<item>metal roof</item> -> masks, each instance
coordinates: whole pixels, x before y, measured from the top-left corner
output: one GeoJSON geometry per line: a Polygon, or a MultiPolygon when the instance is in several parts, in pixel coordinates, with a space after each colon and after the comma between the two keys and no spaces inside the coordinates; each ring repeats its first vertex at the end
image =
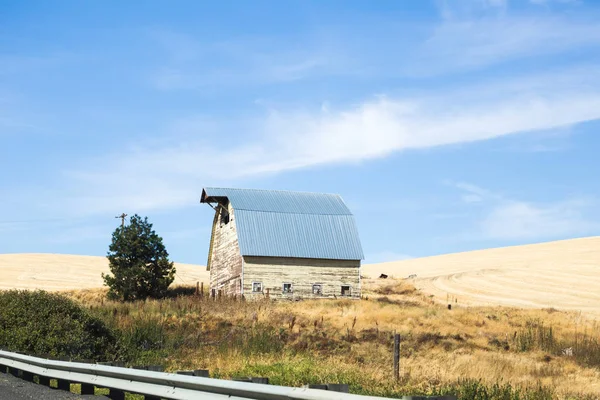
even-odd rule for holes
{"type": "Polygon", "coordinates": [[[203,191],[203,203],[206,199],[223,197],[228,198],[236,210],[244,210],[287,213],[329,215],[352,215],[350,211],[344,203],[340,196],[336,194],[313,193],[269,190],[243,189],[205,188],[203,191]]]}
{"type": "Polygon", "coordinates": [[[217,188],[204,188],[200,202],[212,203],[228,199],[233,207],[240,249],[242,256],[261,256],[360,260],[364,259],[363,253],[354,217],[339,195],[330,194],[265,190],[217,188]]]}

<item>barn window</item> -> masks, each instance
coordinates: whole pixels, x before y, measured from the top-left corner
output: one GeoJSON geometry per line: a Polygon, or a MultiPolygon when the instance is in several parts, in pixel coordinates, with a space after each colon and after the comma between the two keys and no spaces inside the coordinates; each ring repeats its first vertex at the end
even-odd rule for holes
{"type": "Polygon", "coordinates": [[[322,295],[322,285],[320,284],[313,284],[312,289],[313,294],[316,295],[322,295]]]}
{"type": "Polygon", "coordinates": [[[285,293],[292,293],[292,284],[290,283],[283,283],[282,292],[285,293]]]}
{"type": "Polygon", "coordinates": [[[351,294],[351,287],[348,285],[342,285],[341,288],[341,295],[344,296],[350,296],[351,294]]]}
{"type": "Polygon", "coordinates": [[[224,208],[221,208],[221,223],[224,224],[228,224],[230,220],[230,215],[228,211],[224,208]]]}
{"type": "Polygon", "coordinates": [[[262,292],[263,290],[262,286],[262,282],[252,282],[252,292],[262,292]]]}

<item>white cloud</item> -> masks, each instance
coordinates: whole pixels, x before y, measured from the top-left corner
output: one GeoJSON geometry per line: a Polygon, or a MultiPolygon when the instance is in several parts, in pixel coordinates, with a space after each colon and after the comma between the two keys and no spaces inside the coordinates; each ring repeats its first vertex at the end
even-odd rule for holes
{"type": "Polygon", "coordinates": [[[594,17],[588,18],[579,17],[570,19],[554,16],[512,16],[506,17],[487,16],[477,18],[453,19],[447,20],[435,28],[431,36],[414,57],[411,73],[417,75],[441,74],[455,71],[476,69],[518,59],[538,57],[545,55],[558,54],[584,48],[597,48],[600,44],[600,26],[594,17]]]}
{"type": "Polygon", "coordinates": [[[490,240],[523,240],[530,239],[535,240],[549,238],[562,238],[577,235],[591,234],[600,229],[600,224],[593,222],[586,218],[586,214],[596,203],[590,199],[575,198],[547,203],[537,203],[508,198],[502,195],[472,184],[461,182],[452,185],[464,192],[463,201],[465,196],[474,196],[488,207],[483,216],[477,223],[477,233],[473,235],[464,235],[470,239],[476,238],[490,240]]]}
{"type": "Polygon", "coordinates": [[[150,81],[157,88],[166,90],[183,89],[200,89],[209,86],[239,86],[251,84],[265,84],[295,81],[314,74],[328,75],[341,72],[343,56],[337,51],[336,46],[330,45],[325,37],[313,38],[309,35],[295,39],[272,37],[246,37],[207,43],[179,33],[161,31],[151,33],[166,55],[163,65],[151,74],[150,81]],[[290,39],[295,42],[302,41],[302,46],[289,46],[290,39]]]}
{"type": "MultiPolygon", "coordinates": [[[[202,136],[219,138],[216,142],[191,138],[189,132],[184,142],[159,141],[159,146],[139,147],[96,160],[87,159],[85,165],[66,174],[73,185],[65,190],[72,198],[69,208],[85,213],[103,211],[117,212],[135,205],[136,210],[166,208],[195,203],[202,186],[211,182],[221,185],[254,175],[272,173],[324,164],[349,163],[384,157],[395,152],[479,141],[520,133],[553,129],[600,118],[600,80],[581,90],[577,74],[571,87],[566,82],[565,71],[560,76],[561,86],[552,92],[555,80],[550,78],[545,84],[522,95],[510,82],[505,83],[509,91],[498,90],[491,98],[486,92],[479,96],[479,84],[467,91],[463,88],[458,95],[449,90],[434,97],[390,98],[382,97],[336,111],[329,110],[271,110],[264,119],[240,119],[235,123],[225,122],[226,131],[199,118],[202,136]],[[227,140],[228,135],[235,131],[247,133],[227,140]]],[[[185,126],[188,132],[193,131],[193,123],[185,126]]],[[[473,190],[471,195],[482,195],[473,190]]]]}
{"type": "Polygon", "coordinates": [[[153,35],[158,50],[163,56],[160,65],[149,73],[150,84],[164,90],[205,90],[209,87],[244,87],[250,85],[283,84],[316,77],[351,77],[355,79],[390,77],[426,77],[482,69],[521,59],[591,50],[600,46],[600,26],[594,13],[574,13],[568,14],[509,12],[506,0],[439,1],[443,18],[441,22],[421,21],[418,25],[413,21],[400,21],[396,18],[374,15],[349,17],[348,22],[321,27],[313,31],[303,31],[291,37],[234,37],[219,41],[209,42],[177,33],[159,32],[153,35]]]}

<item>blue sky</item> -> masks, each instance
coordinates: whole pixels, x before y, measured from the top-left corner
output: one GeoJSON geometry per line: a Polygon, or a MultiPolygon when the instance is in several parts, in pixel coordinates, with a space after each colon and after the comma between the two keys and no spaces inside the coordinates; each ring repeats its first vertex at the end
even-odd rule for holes
{"type": "Polygon", "coordinates": [[[73,1],[0,1],[0,253],[39,252],[105,255],[119,213],[148,215],[175,261],[205,264],[213,210],[198,203],[203,186],[240,187],[340,193],[357,217],[367,263],[477,249],[600,234],[600,186],[598,182],[600,139],[600,2],[579,0],[341,1],[167,2],[73,1]]]}

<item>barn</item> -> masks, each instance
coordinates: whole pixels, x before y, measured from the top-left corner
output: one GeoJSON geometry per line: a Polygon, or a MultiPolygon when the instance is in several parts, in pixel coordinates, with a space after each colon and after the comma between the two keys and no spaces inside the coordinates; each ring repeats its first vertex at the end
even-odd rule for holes
{"type": "Polygon", "coordinates": [[[360,298],[360,265],[364,257],[354,217],[340,196],[331,194],[267,190],[223,188],[207,188],[203,189],[200,201],[209,205],[215,210],[208,256],[207,268],[210,272],[210,287],[228,296],[241,295],[248,299],[268,296],[272,298],[308,298],[341,297],[360,298]]]}

